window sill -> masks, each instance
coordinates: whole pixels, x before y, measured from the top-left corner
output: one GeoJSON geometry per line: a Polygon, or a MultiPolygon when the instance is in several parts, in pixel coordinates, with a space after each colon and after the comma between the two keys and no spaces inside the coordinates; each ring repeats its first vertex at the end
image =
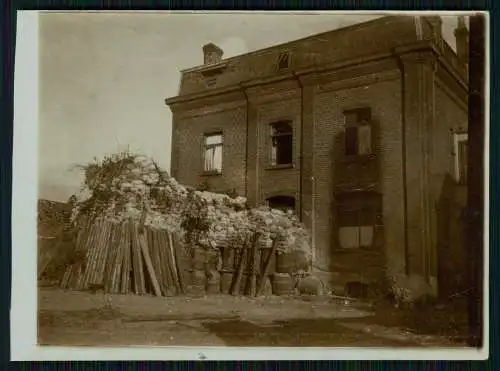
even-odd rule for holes
{"type": "Polygon", "coordinates": [[[267,170],[275,170],[290,169],[294,168],[294,164],[282,164],[278,165],[271,165],[265,168],[267,170]]]}
{"type": "Polygon", "coordinates": [[[363,155],[344,155],[341,159],[342,162],[349,163],[364,162],[376,159],[376,154],[367,154],[363,155]]]}
{"type": "Polygon", "coordinates": [[[369,246],[371,247],[367,247],[347,248],[334,248],[332,251],[334,255],[341,255],[358,254],[369,253],[380,252],[382,251],[375,246],[369,246]]]}
{"type": "Polygon", "coordinates": [[[221,176],[222,174],[222,172],[214,171],[204,171],[200,174],[201,176],[210,177],[221,176]]]}

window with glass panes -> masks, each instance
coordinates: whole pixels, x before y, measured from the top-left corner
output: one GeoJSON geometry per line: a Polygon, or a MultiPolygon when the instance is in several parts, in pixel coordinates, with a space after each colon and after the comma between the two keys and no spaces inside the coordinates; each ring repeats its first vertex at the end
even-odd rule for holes
{"type": "Polygon", "coordinates": [[[222,133],[213,133],[211,134],[206,134],[204,137],[204,171],[207,172],[222,173],[223,137],[222,133]]]}

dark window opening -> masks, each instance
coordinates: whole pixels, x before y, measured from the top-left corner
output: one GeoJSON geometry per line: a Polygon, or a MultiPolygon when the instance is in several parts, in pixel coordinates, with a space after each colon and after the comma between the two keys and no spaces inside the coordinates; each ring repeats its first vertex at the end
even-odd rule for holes
{"type": "Polygon", "coordinates": [[[291,126],[288,122],[279,122],[272,125],[272,140],[271,161],[272,165],[280,165],[291,164],[293,161],[293,130],[291,126]]]}
{"type": "Polygon", "coordinates": [[[287,69],[289,66],[289,55],[288,53],[284,53],[279,56],[278,65],[278,70],[280,70],[287,69]]]}
{"type": "Polygon", "coordinates": [[[275,196],[267,199],[268,203],[268,206],[271,208],[280,210],[285,211],[295,211],[295,198],[290,196],[275,196]]]}
{"type": "Polygon", "coordinates": [[[347,156],[371,154],[372,152],[372,128],[370,123],[371,112],[369,108],[364,108],[351,111],[347,111],[344,113],[345,121],[345,153],[347,156]]]}
{"type": "Polygon", "coordinates": [[[346,155],[357,155],[358,153],[358,136],[357,127],[346,127],[345,134],[345,151],[346,155]]]}

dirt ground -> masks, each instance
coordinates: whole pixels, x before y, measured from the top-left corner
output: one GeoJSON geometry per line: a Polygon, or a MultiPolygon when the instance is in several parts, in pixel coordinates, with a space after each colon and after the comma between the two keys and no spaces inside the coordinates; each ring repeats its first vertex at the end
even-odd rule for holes
{"type": "Polygon", "coordinates": [[[367,307],[336,301],[329,297],[264,297],[254,298],[217,295],[202,297],[191,297],[183,296],[167,298],[95,294],[41,287],[39,291],[39,329],[38,336],[40,345],[109,346],[141,345],[146,346],[278,346],[409,347],[464,346],[460,337],[446,332],[429,334],[425,329],[419,332],[415,323],[398,317],[389,309],[372,310],[367,307]]]}

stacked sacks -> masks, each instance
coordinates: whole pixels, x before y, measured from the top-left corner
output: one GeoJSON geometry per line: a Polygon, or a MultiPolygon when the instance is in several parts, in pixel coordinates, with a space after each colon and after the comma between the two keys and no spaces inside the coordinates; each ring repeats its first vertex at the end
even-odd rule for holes
{"type": "Polygon", "coordinates": [[[277,241],[276,251],[280,254],[299,252],[309,263],[311,252],[308,231],[293,214],[262,207],[252,209],[248,208],[245,197],[233,198],[227,195],[194,190],[180,184],[159,167],[151,158],[125,153],[111,156],[83,167],[85,174],[84,186],[78,194],[73,197],[73,208],[72,219],[75,225],[86,219],[81,217],[103,217],[114,222],[133,221],[155,229],[161,229],[173,232],[183,238],[187,245],[195,249],[205,251],[217,251],[221,248],[237,249],[250,248],[252,238],[256,233],[260,235],[258,247],[270,249],[273,239],[277,241]]]}

